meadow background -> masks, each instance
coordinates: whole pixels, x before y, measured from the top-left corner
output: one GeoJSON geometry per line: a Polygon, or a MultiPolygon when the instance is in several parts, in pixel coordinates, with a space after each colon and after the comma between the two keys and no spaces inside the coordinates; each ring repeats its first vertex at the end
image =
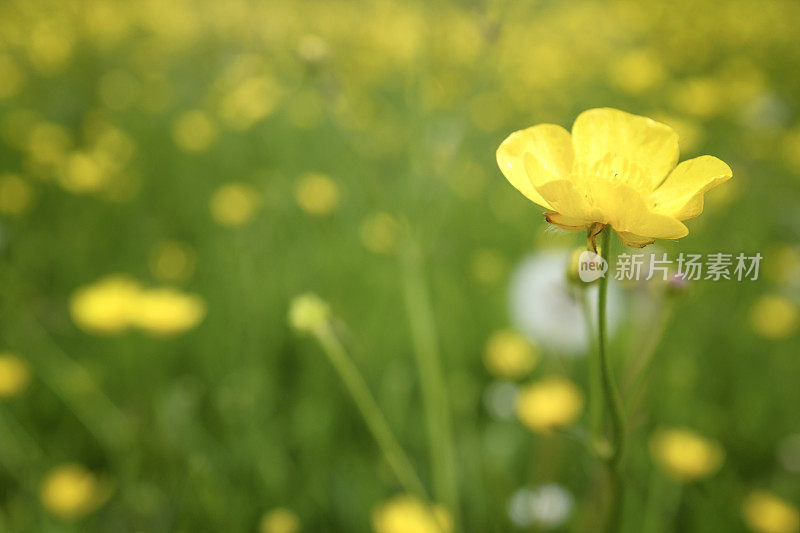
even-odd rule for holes
{"type": "MultiPolygon", "coordinates": [[[[451,412],[460,506],[449,510],[463,531],[595,531],[597,468],[581,446],[566,437],[530,431],[513,414],[516,388],[556,374],[587,390],[585,352],[547,338],[528,338],[521,366],[498,371],[486,342],[499,330],[527,331],[543,310],[523,319],[513,311],[515,272],[532,257],[563,257],[585,243],[585,236],[549,230],[538,209],[510,186],[496,168],[495,149],[510,132],[546,121],[568,126],[584,108],[610,106],[665,121],[681,135],[681,159],[709,153],[731,164],[735,179],[708,195],[704,215],[690,222],[688,238],[656,244],[666,253],[760,252],[764,257],[758,282],[699,281],[671,301],[659,283],[615,284],[622,302],[611,350],[620,377],[632,367],[640,350],[654,350],[654,365],[631,430],[626,462],[631,474],[626,519],[628,531],[795,532],[800,490],[800,310],[800,47],[796,46],[800,4],[792,0],[560,1],[51,0],[2,0],[0,21],[0,531],[112,532],[260,531],[264,533],[372,531],[375,510],[402,493],[335,371],[315,341],[291,330],[286,319],[292,297],[311,290],[329,303],[344,344],[427,486],[432,478],[410,319],[421,316],[406,305],[410,282],[429,298],[431,314],[422,320],[436,337],[451,412]],[[662,427],[689,428],[724,450],[721,467],[693,482],[681,481],[650,452],[647,438],[662,427]],[[779,507],[751,504],[753,491],[782,499],[779,507]]],[[[378,533],[425,533],[401,524],[378,533]]],[[[552,295],[573,304],[574,290],[552,295]]]]}

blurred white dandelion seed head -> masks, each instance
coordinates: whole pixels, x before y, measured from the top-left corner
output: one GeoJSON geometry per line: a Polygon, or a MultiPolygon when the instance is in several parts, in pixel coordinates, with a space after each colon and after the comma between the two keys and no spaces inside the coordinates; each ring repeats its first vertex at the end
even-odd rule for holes
{"type": "Polygon", "coordinates": [[[534,489],[526,488],[519,489],[513,494],[508,507],[508,513],[511,520],[517,527],[528,527],[534,524],[545,529],[552,529],[564,524],[571,514],[574,501],[572,495],[563,487],[554,483],[548,483],[534,489]]]}
{"type": "MultiPolygon", "coordinates": [[[[543,351],[578,357],[585,355],[589,337],[580,300],[575,289],[569,284],[566,273],[571,250],[550,250],[532,254],[521,261],[511,277],[509,302],[512,322],[517,329],[543,347],[543,351]]],[[[608,306],[608,325],[610,334],[615,330],[620,318],[620,296],[612,281],[609,287],[608,306]]],[[[585,289],[593,314],[597,306],[597,287],[589,287],[585,289]]]]}

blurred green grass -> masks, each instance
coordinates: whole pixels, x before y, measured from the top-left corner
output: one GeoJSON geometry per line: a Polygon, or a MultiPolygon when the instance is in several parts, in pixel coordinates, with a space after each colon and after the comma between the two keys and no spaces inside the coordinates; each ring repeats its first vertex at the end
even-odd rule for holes
{"type": "MultiPolygon", "coordinates": [[[[533,435],[515,421],[491,417],[481,399],[492,378],[481,363],[484,345],[491,332],[508,326],[508,280],[515,265],[532,251],[580,246],[584,236],[547,231],[539,211],[504,181],[493,158],[496,147],[510,131],[547,121],[569,126],[581,109],[607,105],[669,121],[694,144],[682,149],[681,159],[708,152],[732,164],[731,192],[715,191],[686,239],[660,244],[668,253],[762,252],[765,270],[779,248],[797,246],[800,223],[797,21],[800,15],[795,1],[680,1],[661,6],[629,1],[507,2],[154,2],[6,0],[0,7],[0,172],[21,176],[34,195],[29,209],[0,219],[0,346],[29,362],[33,380],[24,392],[0,404],[0,527],[12,531],[254,531],[266,510],[292,508],[306,531],[368,531],[371,510],[400,490],[320,348],[290,332],[285,317],[290,298],[309,289],[329,300],[358,366],[426,481],[430,480],[420,397],[402,289],[402,271],[396,256],[367,249],[360,234],[363,222],[377,213],[389,213],[422,249],[453,410],[465,531],[513,531],[506,507],[518,488],[556,481],[578,502],[566,529],[591,530],[593,467],[579,446],[567,440],[533,435]],[[200,326],[166,339],[132,331],[106,336],[82,332],[69,317],[69,301],[77,289],[113,273],[126,273],[149,287],[165,283],[148,266],[153,249],[165,240],[185,243],[196,255],[193,277],[168,283],[203,297],[209,311],[200,326]],[[114,490],[106,504],[79,520],[59,520],[40,503],[39,490],[48,470],[74,461],[108,478],[114,490]],[[129,162],[78,190],[68,163],[75,152],[90,152],[97,123],[121,131],[134,147],[129,162]],[[259,208],[239,227],[220,226],[208,207],[216,190],[230,182],[245,182],[255,188],[259,208]],[[308,171],[330,175],[341,195],[332,213],[314,217],[295,201],[297,183],[308,171]],[[179,149],[172,135],[175,119],[194,108],[204,111],[219,132],[216,141],[198,154],[179,149]],[[36,145],[31,132],[44,122],[60,125],[73,146],[36,145]],[[227,113],[225,100],[254,78],[261,87],[227,113]],[[489,250],[499,272],[476,276],[476,255],[489,250]],[[40,162],[49,147],[57,153],[53,165],[40,162]],[[29,123],[19,119],[22,109],[36,113],[29,123]]],[[[660,349],[628,457],[634,477],[628,512],[632,532],[641,522],[654,477],[666,486],[664,518],[653,531],[744,531],[741,499],[751,488],[766,488],[797,504],[800,481],[776,452],[784,439],[800,430],[796,331],[778,339],[765,339],[751,328],[750,308],[764,294],[780,294],[798,304],[798,278],[779,272],[751,283],[697,282],[679,305],[660,349]],[[689,426],[720,443],[727,455],[720,474],[682,489],[653,468],[645,436],[661,425],[689,426]]],[[[546,353],[533,376],[565,372],[585,387],[583,360],[565,363],[546,353]]],[[[629,340],[619,336],[613,352],[624,353],[629,340]]]]}

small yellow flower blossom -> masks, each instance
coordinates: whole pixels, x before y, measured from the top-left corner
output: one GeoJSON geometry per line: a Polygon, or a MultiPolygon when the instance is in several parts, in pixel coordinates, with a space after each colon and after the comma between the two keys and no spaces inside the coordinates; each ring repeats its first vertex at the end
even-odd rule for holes
{"type": "Polygon", "coordinates": [[[192,328],[201,322],[207,312],[205,302],[197,295],[183,293],[171,288],[144,289],[137,281],[124,276],[116,275],[107,277],[87,286],[77,290],[71,299],[70,306],[71,315],[76,324],[89,333],[111,334],[120,333],[132,327],[137,327],[149,333],[157,335],[174,335],[192,328]]]}
{"type": "Polygon", "coordinates": [[[749,314],[750,323],[755,332],[764,338],[773,339],[781,339],[793,335],[797,330],[800,323],[800,311],[795,303],[785,297],[777,295],[768,295],[760,298],[752,307],[749,314]]]}
{"type": "Polygon", "coordinates": [[[245,183],[231,183],[220,186],[213,194],[210,203],[211,214],[215,221],[222,226],[231,227],[241,226],[249,222],[254,218],[261,203],[260,195],[254,187],[245,183]]]}
{"type": "Polygon", "coordinates": [[[217,129],[215,125],[207,114],[198,110],[193,110],[180,115],[175,121],[172,126],[172,137],[177,146],[183,150],[189,152],[201,152],[207,149],[213,144],[217,137],[217,129]]]}
{"type": "Polygon", "coordinates": [[[438,505],[428,507],[412,495],[399,495],[379,506],[372,513],[372,525],[375,533],[449,533],[453,531],[452,518],[444,508],[438,505]]]}
{"type": "Polygon", "coordinates": [[[547,209],[546,218],[550,223],[568,230],[591,229],[590,235],[596,235],[605,225],[610,225],[626,245],[641,248],[659,238],[674,239],[686,236],[689,232],[683,221],[699,215],[703,209],[703,193],[732,177],[729,166],[713,156],[703,156],[685,161],[676,166],[679,157],[678,136],[670,127],[647,118],[608,108],[586,110],[578,116],[570,133],[559,125],[543,124],[512,133],[497,150],[497,160],[500,168],[510,183],[532,201],[547,209]]]}
{"type": "Polygon", "coordinates": [[[364,246],[371,251],[378,254],[385,254],[390,253],[395,250],[398,238],[398,225],[392,216],[386,213],[378,213],[369,217],[363,221],[359,229],[359,235],[364,246]]]}
{"type": "Polygon", "coordinates": [[[59,182],[66,190],[78,194],[83,194],[95,192],[107,185],[111,177],[110,171],[105,159],[98,157],[94,154],[82,151],[78,151],[69,155],[64,161],[61,171],[58,175],[59,182]]]}
{"type": "Polygon", "coordinates": [[[657,86],[665,77],[664,67],[655,55],[645,50],[634,50],[623,55],[611,65],[609,75],[613,83],[622,90],[630,94],[641,94],[657,86]]]}
{"type": "Polygon", "coordinates": [[[25,40],[29,58],[34,67],[43,75],[50,76],[57,74],[64,69],[71,59],[76,39],[74,28],[65,20],[42,18],[31,29],[25,40]]]}
{"type": "Polygon", "coordinates": [[[30,158],[32,166],[57,166],[63,163],[73,142],[72,136],[67,129],[58,124],[42,121],[32,125],[26,137],[25,148],[30,158]]]}
{"type": "Polygon", "coordinates": [[[9,55],[0,53],[0,79],[4,81],[0,85],[0,100],[17,96],[21,91],[25,83],[27,77],[25,73],[9,55]]]}
{"type": "Polygon", "coordinates": [[[750,493],[745,500],[743,506],[743,514],[745,521],[749,528],[758,533],[800,533],[800,513],[796,507],[788,502],[768,492],[762,490],[758,490],[750,493]]]}
{"type": "Polygon", "coordinates": [[[134,280],[125,276],[115,275],[107,277],[87,286],[78,289],[73,295],[70,301],[70,312],[73,320],[79,327],[87,332],[109,334],[118,333],[126,329],[130,324],[132,311],[138,303],[141,290],[140,285],[134,280]]]}
{"type": "Polygon", "coordinates": [[[510,330],[501,330],[492,334],[486,345],[484,353],[484,362],[487,368],[494,376],[505,379],[519,379],[531,372],[538,362],[540,356],[538,348],[517,332],[510,330]]]}
{"type": "Polygon", "coordinates": [[[330,319],[330,308],[328,304],[313,293],[307,293],[296,297],[291,301],[289,311],[288,319],[290,326],[299,332],[304,333],[309,333],[313,332],[325,324],[330,319]]]}
{"type": "Polygon", "coordinates": [[[13,397],[25,390],[29,383],[31,378],[30,371],[28,363],[16,355],[8,352],[0,352],[0,399],[13,397]]]}
{"type": "Polygon", "coordinates": [[[264,514],[259,523],[259,533],[296,533],[300,531],[300,519],[293,511],[283,508],[276,508],[264,514]]]}
{"type": "Polygon", "coordinates": [[[206,304],[199,296],[191,294],[185,294],[171,288],[161,288],[150,290],[142,291],[138,297],[132,318],[132,323],[147,332],[156,335],[166,336],[182,333],[197,326],[203,319],[206,313],[206,304]]]}
{"type": "Polygon", "coordinates": [[[189,246],[183,243],[174,241],[165,241],[160,243],[152,249],[150,256],[149,265],[151,271],[156,279],[165,282],[182,282],[188,280],[193,275],[195,264],[195,253],[189,246]]]}
{"type": "Polygon", "coordinates": [[[251,77],[242,81],[231,89],[221,100],[219,108],[219,115],[222,121],[232,129],[241,131],[249,129],[261,120],[273,113],[279,101],[281,91],[275,80],[268,76],[261,75],[251,77]]]}
{"type": "Polygon", "coordinates": [[[319,173],[309,173],[300,177],[295,189],[295,199],[298,205],[306,212],[315,216],[324,216],[329,215],[334,212],[338,205],[340,200],[340,193],[338,185],[329,176],[319,173]]]}
{"type": "Polygon", "coordinates": [[[33,196],[33,190],[28,182],[16,175],[10,174],[0,175],[0,215],[18,216],[24,214],[31,207],[33,196]]]}
{"type": "Polygon", "coordinates": [[[568,426],[578,419],[583,409],[584,401],[584,396],[581,390],[573,383],[566,379],[558,377],[549,377],[528,385],[521,390],[517,399],[517,415],[521,422],[532,431],[539,433],[550,433],[553,429],[568,426]]]}
{"type": "Polygon", "coordinates": [[[63,519],[76,519],[91,513],[104,504],[110,496],[111,487],[83,466],[76,464],[66,464],[49,471],[40,487],[40,499],[45,508],[54,515],[63,519]]]}
{"type": "Polygon", "coordinates": [[[650,451],[653,458],[668,475],[682,482],[688,482],[708,477],[716,473],[722,465],[724,458],[724,452],[718,444],[688,429],[675,428],[659,430],[651,436],[649,443],[650,451]]]}

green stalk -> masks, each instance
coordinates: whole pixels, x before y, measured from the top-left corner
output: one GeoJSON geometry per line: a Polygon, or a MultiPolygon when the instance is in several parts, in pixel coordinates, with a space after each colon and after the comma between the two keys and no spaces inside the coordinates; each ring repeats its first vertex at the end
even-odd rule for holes
{"type": "MultiPolygon", "coordinates": [[[[596,437],[601,435],[602,427],[602,417],[603,403],[600,382],[600,367],[599,360],[596,354],[592,353],[588,358],[589,374],[589,410],[590,432],[596,437]]],[[[597,342],[593,326],[593,319],[591,309],[591,303],[588,297],[588,289],[582,286],[580,290],[580,295],[587,332],[588,346],[593,347],[597,342]]]]}
{"type": "Polygon", "coordinates": [[[328,321],[313,330],[314,335],[341,378],[398,481],[407,492],[415,494],[424,501],[428,501],[428,496],[411,462],[398,442],[389,425],[358,369],[342,345],[328,321]]]}
{"type": "MultiPolygon", "coordinates": [[[[610,264],[607,274],[599,279],[598,310],[598,325],[597,332],[601,387],[605,405],[609,415],[610,427],[610,438],[608,454],[603,458],[607,468],[610,482],[610,510],[607,518],[606,531],[614,532],[619,530],[623,503],[624,489],[620,466],[620,462],[624,449],[624,441],[625,425],[621,399],[613,375],[612,367],[607,351],[607,325],[606,310],[608,286],[608,279],[611,274],[610,264]]],[[[611,234],[608,226],[603,229],[601,236],[601,255],[607,263],[611,255],[611,234]]]]}
{"type": "Polygon", "coordinates": [[[419,249],[411,242],[403,253],[404,267],[404,289],[407,309],[422,393],[433,475],[434,496],[437,501],[444,504],[457,520],[459,513],[458,502],[459,498],[455,472],[455,457],[450,412],[434,318],[423,274],[419,249]]]}

